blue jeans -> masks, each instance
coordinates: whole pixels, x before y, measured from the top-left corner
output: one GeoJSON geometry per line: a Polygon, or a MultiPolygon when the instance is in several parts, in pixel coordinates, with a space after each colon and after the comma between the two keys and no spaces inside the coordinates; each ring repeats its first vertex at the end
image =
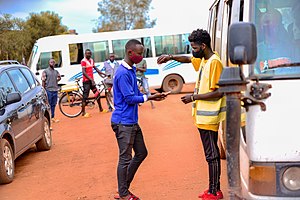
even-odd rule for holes
{"type": "Polygon", "coordinates": [[[55,109],[57,102],[58,96],[58,92],[56,91],[50,91],[46,90],[48,98],[49,103],[51,108],[51,117],[54,118],[55,114],[55,109]]]}

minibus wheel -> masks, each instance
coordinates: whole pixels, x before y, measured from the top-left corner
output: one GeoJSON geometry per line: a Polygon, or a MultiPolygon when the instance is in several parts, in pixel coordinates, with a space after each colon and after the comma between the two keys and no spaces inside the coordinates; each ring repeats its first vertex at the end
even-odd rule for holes
{"type": "Polygon", "coordinates": [[[175,74],[171,74],[166,77],[165,78],[163,82],[162,87],[163,91],[165,92],[172,91],[170,92],[177,94],[175,93],[180,93],[183,87],[183,81],[182,77],[178,76],[180,75],[175,74]]]}

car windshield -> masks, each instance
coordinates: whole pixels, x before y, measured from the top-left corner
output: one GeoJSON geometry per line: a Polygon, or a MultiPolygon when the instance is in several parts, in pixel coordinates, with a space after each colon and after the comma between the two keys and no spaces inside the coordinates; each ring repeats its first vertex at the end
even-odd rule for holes
{"type": "Polygon", "coordinates": [[[300,78],[300,0],[257,0],[254,4],[254,21],[257,31],[257,49],[258,51],[254,71],[255,76],[262,78],[300,78]]]}

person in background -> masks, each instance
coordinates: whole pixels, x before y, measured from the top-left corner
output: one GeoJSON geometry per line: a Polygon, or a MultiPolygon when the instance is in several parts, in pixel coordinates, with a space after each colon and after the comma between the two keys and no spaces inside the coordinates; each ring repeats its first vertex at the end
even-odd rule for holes
{"type": "MultiPolygon", "coordinates": [[[[119,66],[119,64],[115,59],[115,55],[114,53],[110,53],[109,55],[109,59],[108,60],[104,62],[104,66],[101,71],[104,70],[104,71],[107,76],[107,77],[104,81],[107,86],[108,86],[109,90],[111,90],[113,86],[113,81],[114,75],[116,71],[119,66]]],[[[108,104],[107,102],[110,113],[113,110],[109,103],[108,104]]]]}
{"type": "MultiPolygon", "coordinates": [[[[94,60],[91,58],[92,54],[91,50],[90,49],[86,49],[85,52],[85,58],[82,59],[81,62],[83,77],[83,92],[82,111],[82,116],[86,118],[90,117],[90,114],[85,112],[86,102],[86,101],[89,96],[89,93],[91,89],[93,93],[96,94],[99,92],[96,86],[93,75],[93,70],[94,68],[101,77],[105,77],[107,75],[103,73],[94,65],[94,60]]],[[[99,106],[99,111],[105,113],[108,111],[102,108],[100,98],[99,99],[98,97],[97,102],[99,106]]]]}
{"type": "Polygon", "coordinates": [[[198,29],[192,32],[188,39],[192,48],[192,57],[176,55],[163,55],[158,58],[157,63],[160,64],[171,60],[175,60],[179,62],[192,63],[196,71],[200,71],[196,82],[194,94],[189,94],[182,97],[181,99],[185,104],[189,103],[193,103],[192,110],[192,114],[195,126],[198,128],[208,166],[209,176],[209,188],[197,196],[205,200],[217,200],[223,198],[223,194],[220,189],[220,175],[221,171],[220,158],[220,152],[217,144],[219,123],[225,119],[226,112],[226,100],[223,94],[219,92],[217,84],[223,69],[222,63],[219,57],[211,50],[211,39],[209,34],[206,30],[198,29]]]}
{"type": "Polygon", "coordinates": [[[140,92],[137,87],[136,68],[134,65],[142,61],[143,57],[144,47],[139,40],[132,39],[127,42],[125,46],[125,57],[115,74],[113,85],[114,103],[115,110],[113,111],[111,119],[111,125],[116,137],[119,149],[119,159],[117,171],[118,187],[118,197],[122,200],[139,200],[139,198],[134,195],[129,191],[130,185],[139,167],[148,154],[144,140],[142,131],[138,123],[138,104],[146,102],[148,100],[153,100],[160,101],[165,99],[168,94],[164,93],[158,93],[148,96],[140,92]],[[132,149],[134,152],[134,156],[132,159],[132,149]]]}
{"type": "MultiPolygon", "coordinates": [[[[136,64],[136,73],[137,79],[141,81],[143,89],[146,95],[149,96],[151,95],[149,88],[148,80],[145,75],[145,73],[147,70],[147,63],[145,59],[143,59],[140,63],[136,64]]],[[[150,101],[152,109],[153,108],[155,108],[153,103],[154,102],[150,101]]]]}
{"type": "Polygon", "coordinates": [[[48,99],[51,109],[51,121],[55,123],[59,122],[59,120],[55,118],[55,108],[57,103],[58,97],[58,92],[59,88],[58,83],[61,79],[61,77],[58,71],[54,69],[55,67],[55,61],[52,57],[49,61],[49,67],[43,71],[42,76],[42,85],[45,89],[47,93],[48,99]]]}

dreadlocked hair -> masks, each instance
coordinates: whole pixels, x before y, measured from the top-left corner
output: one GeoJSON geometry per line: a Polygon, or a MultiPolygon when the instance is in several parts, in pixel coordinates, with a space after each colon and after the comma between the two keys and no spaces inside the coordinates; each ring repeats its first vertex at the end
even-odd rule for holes
{"type": "Polygon", "coordinates": [[[211,39],[209,34],[206,30],[200,29],[196,29],[198,30],[194,30],[188,38],[189,42],[193,42],[200,45],[201,44],[203,43],[210,48],[211,48],[211,39]]]}

